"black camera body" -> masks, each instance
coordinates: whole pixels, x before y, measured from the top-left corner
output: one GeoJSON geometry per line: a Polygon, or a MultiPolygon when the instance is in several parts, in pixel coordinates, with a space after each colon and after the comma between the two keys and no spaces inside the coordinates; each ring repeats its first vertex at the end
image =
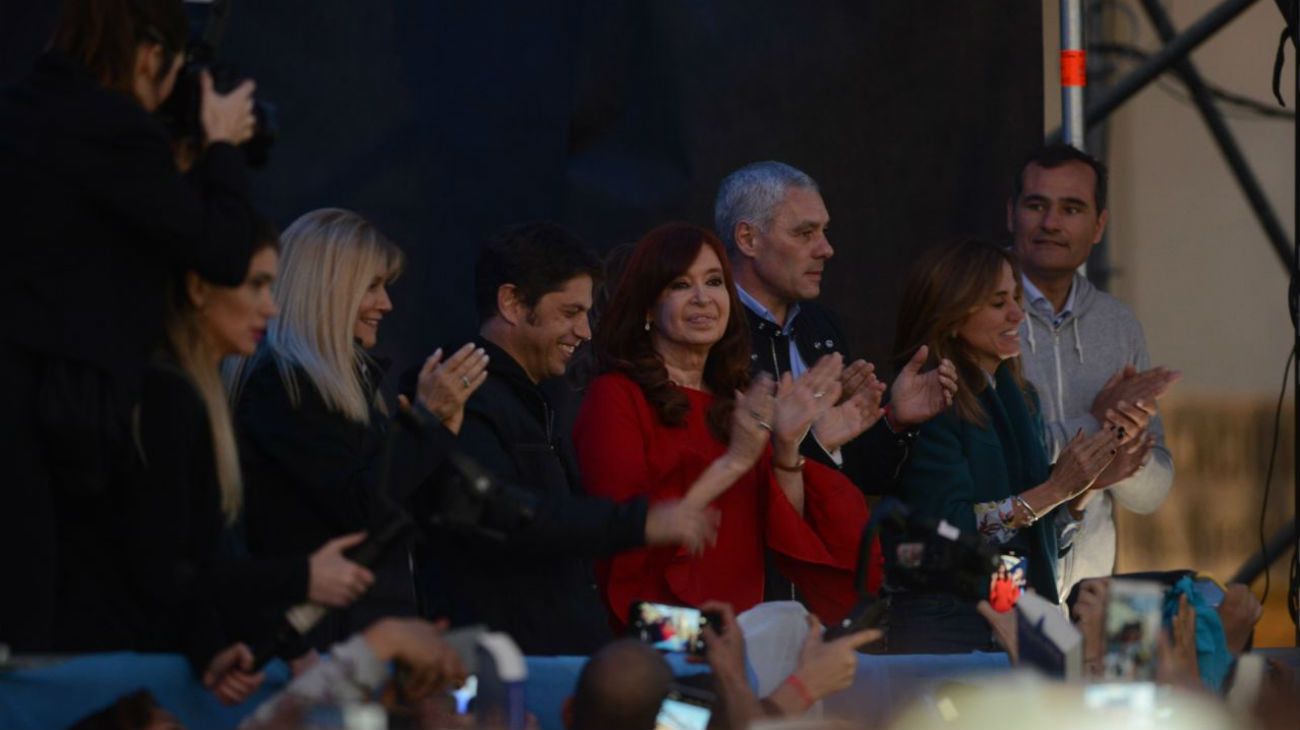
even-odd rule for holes
{"type": "Polygon", "coordinates": [[[891,586],[919,593],[949,593],[966,600],[977,601],[988,597],[990,576],[996,573],[999,563],[999,555],[983,543],[977,533],[959,530],[943,521],[912,515],[900,524],[896,524],[886,531],[886,543],[891,546],[885,557],[887,582],[891,586]]]}
{"type": "MultiPolygon", "coordinates": [[[[201,96],[201,73],[206,70],[212,75],[215,90],[222,94],[229,93],[247,78],[233,64],[216,62],[215,55],[230,14],[230,0],[216,0],[204,3],[186,2],[190,31],[185,50],[185,60],[171,94],[157,112],[174,140],[203,144],[204,134],[200,118],[201,96]]],[[[261,167],[268,161],[270,149],[278,137],[279,129],[276,105],[255,96],[253,113],[256,121],[253,137],[240,146],[250,167],[261,167]]]]}

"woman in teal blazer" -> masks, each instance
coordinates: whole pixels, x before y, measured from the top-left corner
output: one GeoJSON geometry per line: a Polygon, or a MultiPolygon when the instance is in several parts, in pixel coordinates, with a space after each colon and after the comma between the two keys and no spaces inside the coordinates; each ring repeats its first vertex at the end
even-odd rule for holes
{"type": "MultiPolygon", "coordinates": [[[[1057,603],[1056,563],[1092,494],[1089,489],[1114,456],[1121,436],[1108,427],[1089,437],[1078,435],[1062,452],[1055,466],[1048,464],[1036,394],[1020,374],[1021,276],[1012,252],[983,241],[968,241],[936,250],[920,262],[907,283],[901,307],[895,352],[903,363],[924,345],[933,363],[947,357],[958,366],[959,391],[950,409],[922,426],[911,457],[899,475],[898,494],[915,515],[944,520],[964,532],[977,532],[986,544],[1002,553],[1013,552],[1028,559],[1028,588],[1057,603]]],[[[955,653],[995,649],[989,627],[971,601],[949,593],[915,593],[892,585],[888,648],[893,653],[955,653]]]]}

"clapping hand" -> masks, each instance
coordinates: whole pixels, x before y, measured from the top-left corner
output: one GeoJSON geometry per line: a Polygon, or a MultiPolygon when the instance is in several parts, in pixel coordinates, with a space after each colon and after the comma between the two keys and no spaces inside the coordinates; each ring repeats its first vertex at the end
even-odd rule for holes
{"type": "Polygon", "coordinates": [[[1109,379],[1095,397],[1090,412],[1099,423],[1111,423],[1134,433],[1145,429],[1149,420],[1156,413],[1156,401],[1166,393],[1182,377],[1180,372],[1161,367],[1155,367],[1139,373],[1133,365],[1126,365],[1109,379]]]}
{"type": "Polygon", "coordinates": [[[1100,475],[1116,456],[1119,444],[1119,436],[1114,429],[1106,428],[1090,436],[1084,436],[1081,429],[1060,454],[1052,469],[1049,481],[1054,482],[1064,499],[1070,499],[1082,495],[1095,483],[1100,475]]]}
{"type": "MultiPolygon", "coordinates": [[[[467,343],[443,363],[442,348],[435,351],[422,366],[417,379],[416,397],[425,408],[439,419],[448,430],[457,433],[463,420],[465,404],[474,391],[486,381],[489,356],[482,348],[475,348],[474,343],[467,343]]],[[[410,408],[410,403],[405,396],[399,396],[399,403],[404,408],[410,408]]]]}
{"type": "Polygon", "coordinates": [[[769,442],[773,428],[775,401],[772,394],[773,382],[770,375],[762,373],[753,380],[746,392],[736,391],[727,455],[742,471],[748,470],[757,462],[769,442]]]}
{"type": "Polygon", "coordinates": [[[843,367],[843,359],[838,353],[822,357],[814,366],[795,380],[789,372],[783,376],[777,388],[773,427],[773,434],[778,450],[796,452],[814,422],[838,400],[841,388],[840,377],[843,367]]]}
{"type": "Polygon", "coordinates": [[[860,360],[847,368],[841,378],[841,387],[847,387],[849,370],[856,368],[864,374],[861,379],[853,377],[855,392],[847,397],[842,397],[838,404],[825,410],[814,422],[813,431],[819,444],[828,452],[834,452],[873,426],[882,415],[881,403],[887,386],[874,376],[874,367],[860,360]]]}
{"type": "Polygon", "coordinates": [[[895,423],[904,429],[918,426],[939,414],[951,405],[958,388],[956,368],[952,361],[944,358],[938,366],[926,372],[921,372],[929,353],[928,347],[922,345],[899,373],[891,389],[892,416],[895,423]]]}

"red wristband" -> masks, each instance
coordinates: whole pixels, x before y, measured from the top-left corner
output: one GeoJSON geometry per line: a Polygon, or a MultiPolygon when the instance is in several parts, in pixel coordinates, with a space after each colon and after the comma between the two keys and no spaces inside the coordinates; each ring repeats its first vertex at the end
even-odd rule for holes
{"type": "Polygon", "coordinates": [[[812,706],[816,701],[807,687],[801,679],[795,674],[790,674],[783,683],[792,687],[798,693],[805,704],[805,709],[812,706]]]}

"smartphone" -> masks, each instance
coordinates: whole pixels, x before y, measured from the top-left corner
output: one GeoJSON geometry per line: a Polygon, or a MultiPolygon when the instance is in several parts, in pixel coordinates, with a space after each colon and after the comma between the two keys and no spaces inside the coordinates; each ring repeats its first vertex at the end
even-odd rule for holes
{"type": "Polygon", "coordinates": [[[1157,582],[1117,579],[1111,580],[1105,618],[1104,677],[1109,680],[1149,682],[1155,680],[1157,642],[1162,623],[1162,607],[1166,589],[1157,582]]]}
{"type": "Polygon", "coordinates": [[[1004,613],[1011,611],[1027,586],[1028,558],[1013,552],[1008,552],[999,556],[998,565],[990,579],[988,602],[997,612],[1004,613]]]}
{"type": "Polygon", "coordinates": [[[632,603],[629,615],[630,633],[659,651],[704,654],[704,644],[702,636],[702,627],[711,625],[717,630],[721,630],[721,617],[711,612],[703,612],[696,608],[640,601],[632,603]]]}
{"type": "Polygon", "coordinates": [[[712,693],[689,687],[673,684],[660,707],[655,724],[656,730],[706,730],[710,720],[715,699],[712,693]]]}

